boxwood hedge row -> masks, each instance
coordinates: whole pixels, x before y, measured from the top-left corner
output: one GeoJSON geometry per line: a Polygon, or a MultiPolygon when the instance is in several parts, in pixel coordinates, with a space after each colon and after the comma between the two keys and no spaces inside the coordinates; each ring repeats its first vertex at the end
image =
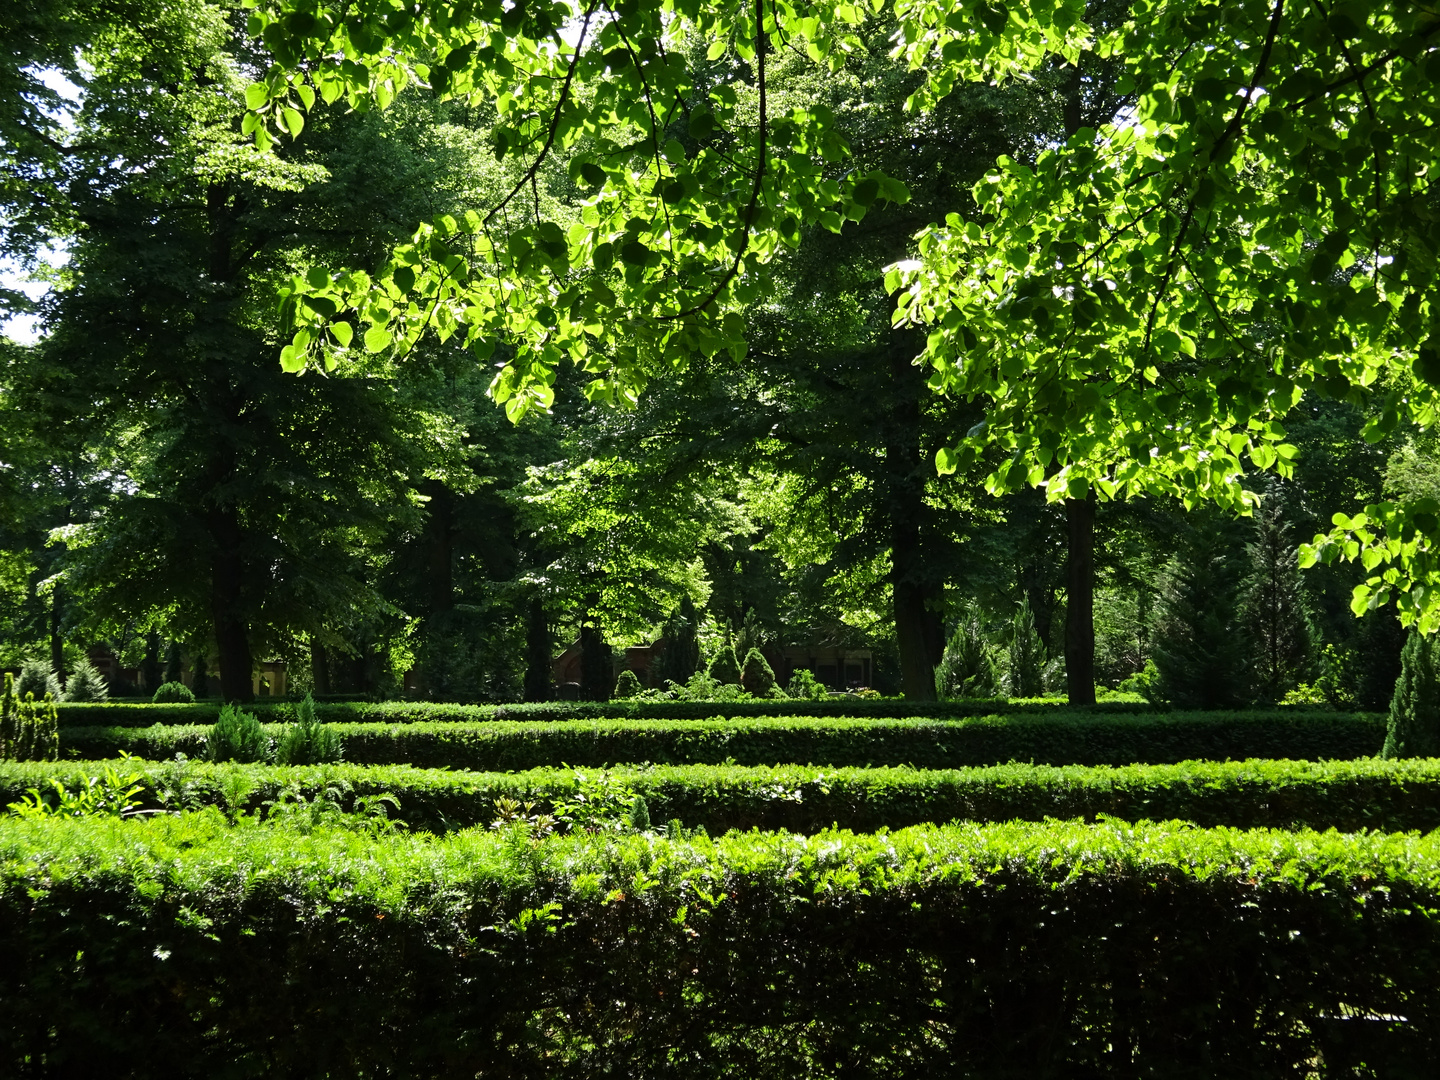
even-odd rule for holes
{"type": "MultiPolygon", "coordinates": [[[[934,703],[844,697],[817,701],[793,700],[737,702],[659,701],[555,702],[483,705],[419,702],[320,701],[316,710],[321,719],[332,722],[408,723],[415,722],[473,722],[498,719],[544,722],[577,719],[602,720],[649,719],[687,720],[725,718],[825,717],[954,719],[990,715],[1030,715],[1072,710],[1065,701],[1045,699],[979,699],[934,703]]],[[[58,707],[61,726],[141,727],[156,724],[209,724],[219,715],[218,703],[170,704],[106,702],[102,703],[61,703],[58,707]]],[[[1146,714],[1165,711],[1147,703],[1122,701],[1087,707],[1082,711],[1118,714],[1146,714]]],[[[293,703],[259,701],[245,707],[265,719],[284,720],[293,708],[293,703]]]]}
{"type": "MultiPolygon", "coordinates": [[[[545,813],[583,793],[610,792],[644,797],[652,822],[678,821],[716,833],[757,828],[813,833],[834,826],[863,831],[956,820],[987,822],[1109,816],[1130,821],[1182,819],[1206,826],[1405,831],[1440,829],[1440,760],[1363,760],[1319,763],[1263,760],[1104,767],[1008,765],[957,770],[715,766],[622,767],[610,770],[543,769],[503,774],[352,765],[289,767],[191,762],[111,764],[119,774],[139,776],[141,807],[174,809],[212,804],[258,814],[286,793],[312,801],[322,794],[349,810],[357,797],[389,792],[399,800],[398,816],[414,828],[438,832],[495,822],[499,800],[536,804],[533,812],[545,813]]],[[[98,763],[0,763],[0,807],[22,798],[28,789],[46,790],[52,778],[78,790],[86,777],[103,774],[98,763]]]]}
{"type": "MultiPolygon", "coordinates": [[[[347,762],[504,771],[559,765],[601,766],[614,763],[693,763],[866,765],[947,768],[1017,762],[1093,765],[1263,758],[1340,759],[1374,755],[1384,742],[1384,719],[1377,714],[1272,712],[1184,713],[1144,716],[1059,712],[1036,716],[985,717],[962,720],[780,718],[701,721],[600,721],[371,724],[337,724],[347,762]]],[[[68,728],[61,731],[61,755],[103,759],[124,752],[154,760],[203,753],[206,727],[158,724],[149,728],[68,728]]]]}
{"type": "Polygon", "coordinates": [[[1440,844],[1432,837],[1197,830],[1185,827],[1054,824],[917,828],[883,835],[754,833],[676,842],[643,835],[535,839],[518,830],[385,839],[222,825],[217,814],[129,821],[0,821],[0,1073],[19,1076],[678,1077],[792,1078],[1357,1075],[1424,1076],[1439,1052],[1440,844]]]}

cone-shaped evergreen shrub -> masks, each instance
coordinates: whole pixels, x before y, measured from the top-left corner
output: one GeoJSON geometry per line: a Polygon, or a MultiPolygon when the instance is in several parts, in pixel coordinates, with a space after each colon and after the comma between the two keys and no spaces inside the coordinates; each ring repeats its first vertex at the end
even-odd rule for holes
{"type": "Polygon", "coordinates": [[[648,831],[651,826],[650,816],[647,802],[642,796],[637,794],[631,806],[628,816],[631,828],[637,831],[648,831]]]}
{"type": "Polygon", "coordinates": [[[614,689],[613,698],[617,700],[632,699],[639,697],[643,691],[637,675],[633,670],[627,668],[619,674],[614,689]]]}
{"type": "Polygon", "coordinates": [[[213,762],[230,761],[249,763],[265,761],[269,755],[269,739],[259,721],[253,714],[246,713],[233,703],[224,705],[216,723],[207,734],[205,754],[206,759],[213,762]]]}
{"type": "Polygon", "coordinates": [[[1290,542],[1279,504],[1267,506],[1255,515],[1255,538],[1246,548],[1251,568],[1243,586],[1242,610],[1243,624],[1251,650],[1256,695],[1264,702],[1276,702],[1308,676],[1312,662],[1311,636],[1302,597],[1297,550],[1290,542]]]}
{"type": "Polygon", "coordinates": [[[275,754],[276,763],[282,765],[311,765],[340,761],[342,748],[340,738],[337,732],[318,721],[312,696],[308,693],[297,707],[297,722],[287,727],[279,739],[275,754]]]}
{"type": "Polygon", "coordinates": [[[711,662],[708,671],[709,676],[717,682],[723,684],[739,684],[741,679],[741,672],[733,651],[727,641],[720,648],[717,654],[711,662]]]}
{"type": "Polygon", "coordinates": [[[936,672],[937,693],[942,700],[996,697],[999,691],[999,681],[980,622],[978,614],[970,613],[960,621],[946,645],[941,663],[936,672]]]}
{"type": "Polygon", "coordinates": [[[1424,635],[1412,630],[1401,654],[1401,673],[1397,681],[1390,709],[1387,733],[1381,755],[1385,759],[1440,756],[1440,674],[1437,670],[1437,642],[1435,635],[1424,635]]]}
{"type": "Polygon", "coordinates": [[[1247,644],[1238,616],[1238,560],[1233,558],[1229,539],[1219,528],[1202,526],[1189,537],[1182,551],[1168,564],[1161,584],[1153,649],[1157,673],[1156,696],[1181,709],[1233,709],[1246,703],[1250,693],[1251,679],[1247,644]]]}
{"type": "Polygon", "coordinates": [[[77,662],[66,683],[64,700],[71,702],[98,702],[108,699],[108,689],[104,680],[97,669],[84,658],[77,662]]]}
{"type": "Polygon", "coordinates": [[[1028,601],[1022,601],[1013,623],[1009,654],[1009,670],[1007,674],[1008,694],[1014,697],[1037,697],[1043,693],[1043,677],[1045,660],[1043,644],[1036,629],[1033,616],[1028,601]]]}
{"type": "Polygon", "coordinates": [[[28,694],[40,700],[48,693],[54,701],[62,698],[62,690],[59,679],[46,661],[37,659],[28,661],[23,664],[19,675],[15,680],[14,693],[18,699],[23,699],[28,694]]]}
{"type": "Polygon", "coordinates": [[[752,648],[746,654],[743,669],[741,673],[741,685],[748,693],[758,698],[770,698],[776,686],[776,679],[772,668],[758,648],[752,648]]]}
{"type": "Polygon", "coordinates": [[[152,699],[153,703],[192,703],[196,700],[194,693],[182,683],[177,681],[162,683],[157,689],[152,699]]]}
{"type": "Polygon", "coordinates": [[[48,694],[40,701],[35,700],[33,694],[26,693],[23,701],[15,691],[15,680],[8,672],[4,677],[3,689],[0,693],[0,758],[21,761],[54,761],[58,759],[58,720],[53,698],[48,694]]]}

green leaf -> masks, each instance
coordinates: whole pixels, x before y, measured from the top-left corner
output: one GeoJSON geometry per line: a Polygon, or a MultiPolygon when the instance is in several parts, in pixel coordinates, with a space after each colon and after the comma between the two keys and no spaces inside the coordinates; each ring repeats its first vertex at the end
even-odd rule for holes
{"type": "Polygon", "coordinates": [[[353,340],[353,328],[349,323],[341,322],[330,324],[329,328],[330,332],[341,347],[348,348],[353,340]]]}
{"type": "Polygon", "coordinates": [[[727,48],[727,42],[722,38],[711,43],[707,50],[706,57],[708,61],[713,61],[719,59],[725,52],[727,48]]]}
{"type": "Polygon", "coordinates": [[[266,85],[257,83],[249,86],[245,92],[245,102],[248,110],[257,110],[264,106],[269,99],[269,90],[266,85]]]}
{"type": "Polygon", "coordinates": [[[937,473],[941,475],[949,475],[956,472],[958,465],[958,455],[955,449],[950,447],[942,447],[936,454],[936,465],[937,473]]]}
{"type": "Polygon", "coordinates": [[[280,357],[282,369],[285,373],[297,374],[305,369],[307,361],[306,350],[300,348],[293,344],[283,347],[280,357]]]}
{"type": "Polygon", "coordinates": [[[879,195],[880,187],[878,180],[871,178],[867,178],[856,185],[853,192],[854,201],[865,208],[871,206],[879,195]]]}
{"type": "Polygon", "coordinates": [[[370,328],[364,333],[364,343],[367,350],[371,353],[377,353],[381,352],[390,346],[393,340],[393,336],[387,327],[377,325],[370,328]]]}

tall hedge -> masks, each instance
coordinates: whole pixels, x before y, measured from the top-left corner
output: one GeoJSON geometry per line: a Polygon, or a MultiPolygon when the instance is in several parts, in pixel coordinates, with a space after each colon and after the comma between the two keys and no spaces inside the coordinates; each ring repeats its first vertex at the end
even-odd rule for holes
{"type": "MultiPolygon", "coordinates": [[[[1375,715],[1274,712],[1266,714],[1181,713],[1150,717],[1067,713],[1033,716],[987,717],[958,721],[789,718],[688,721],[604,721],[371,724],[333,724],[348,762],[503,771],[561,764],[596,766],[628,762],[742,764],[810,763],[840,766],[904,766],[947,768],[1025,761],[1043,764],[1108,765],[1258,758],[1341,759],[1371,755],[1384,737],[1384,720],[1375,715]]],[[[61,728],[61,748],[67,754],[84,758],[113,757],[123,751],[154,760],[203,754],[205,727],[157,725],[149,728],[61,728]]],[[[265,725],[272,739],[283,733],[281,725],[265,725]]]]}
{"type": "Polygon", "coordinates": [[[446,1077],[844,1078],[1356,1075],[1425,1076],[1439,1053],[1440,851],[1432,837],[1055,825],[908,829],[882,836],[734,834],[717,840],[587,837],[533,843],[522,833],[468,832],[441,841],[225,828],[214,814],[131,823],[0,821],[0,1073],[19,1076],[446,1077]]]}

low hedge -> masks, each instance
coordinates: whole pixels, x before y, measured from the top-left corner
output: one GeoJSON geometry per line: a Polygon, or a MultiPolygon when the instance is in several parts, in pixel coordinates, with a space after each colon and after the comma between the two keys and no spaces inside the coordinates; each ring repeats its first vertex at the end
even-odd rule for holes
{"type": "MultiPolygon", "coordinates": [[[[1142,702],[1118,702],[1071,710],[1064,700],[1026,700],[982,699],[934,703],[846,698],[817,701],[790,700],[739,702],[639,701],[591,702],[558,702],[481,705],[421,702],[317,701],[317,715],[329,722],[409,723],[416,722],[474,722],[499,719],[544,722],[579,719],[596,720],[681,720],[794,717],[955,719],[991,715],[1030,715],[1071,712],[1135,715],[1166,711],[1142,702]]],[[[214,702],[180,705],[108,702],[59,704],[61,726],[149,726],[156,723],[173,724],[213,723],[220,706],[214,702]]],[[[263,718],[286,718],[294,708],[294,703],[261,701],[244,706],[263,718]]]]}
{"type": "Polygon", "coordinates": [[[876,836],[755,833],[677,842],[644,836],[548,839],[473,831],[438,839],[224,827],[216,814],[134,821],[0,821],[0,1073],[31,1076],[662,1077],[717,1078],[1209,1076],[1373,1075],[1427,1077],[1440,1050],[1440,843],[1430,837],[1199,830],[1171,825],[927,827],[876,836]]]}
{"type": "MultiPolygon", "coordinates": [[[[715,833],[754,828],[814,833],[833,826],[862,831],[958,820],[983,822],[1110,817],[1131,821],[1184,819],[1203,826],[1403,831],[1440,829],[1440,759],[1395,761],[1365,760],[1320,763],[1264,760],[1102,767],[1009,765],[959,770],[712,766],[665,766],[601,770],[541,769],[517,773],[481,773],[415,769],[408,766],[318,766],[214,765],[203,762],[106,763],[120,775],[138,774],[143,809],[222,806],[257,814],[287,791],[311,801],[326,792],[348,811],[358,796],[390,793],[400,801],[397,815],[413,828],[438,832],[494,822],[499,799],[535,803],[535,812],[550,813],[558,802],[606,790],[642,796],[656,825],[674,820],[715,833]]],[[[85,776],[103,775],[101,763],[0,763],[0,808],[55,779],[77,790],[85,776]]]]}
{"type": "MultiPolygon", "coordinates": [[[[1275,713],[1178,713],[1156,716],[1062,713],[1042,716],[986,717],[960,721],[781,718],[768,720],[515,722],[375,724],[337,724],[347,762],[502,771],[521,770],[563,764],[593,767],[616,763],[782,764],[809,763],[837,766],[900,766],[947,768],[1016,762],[1093,765],[1263,758],[1344,759],[1375,755],[1383,743],[1385,723],[1379,714],[1275,713]]],[[[127,752],[150,760],[202,754],[207,727],[158,725],[147,728],[65,728],[60,731],[62,757],[105,758],[127,752]]],[[[267,729],[278,738],[279,725],[267,729]]]]}

